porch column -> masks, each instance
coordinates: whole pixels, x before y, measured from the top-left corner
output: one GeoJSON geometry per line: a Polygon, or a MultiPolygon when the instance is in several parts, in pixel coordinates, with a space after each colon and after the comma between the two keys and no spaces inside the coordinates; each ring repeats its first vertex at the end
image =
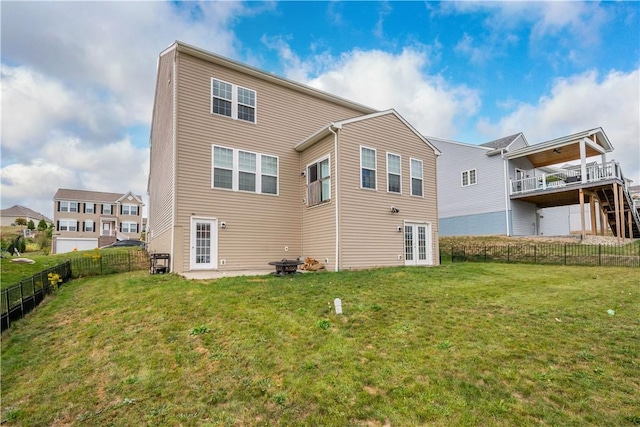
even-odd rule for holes
{"type": "Polygon", "coordinates": [[[579,191],[580,210],[581,224],[581,236],[583,240],[586,238],[586,232],[585,227],[586,229],[585,223],[586,223],[584,207],[584,192],[582,188],[580,188],[579,191]]]}
{"type": "Polygon", "coordinates": [[[591,234],[595,236],[598,234],[597,231],[596,209],[595,202],[595,195],[592,193],[590,193],[589,198],[590,208],[591,230],[591,234]]]}
{"type": "Polygon", "coordinates": [[[579,148],[580,148],[581,176],[581,180],[582,184],[587,182],[586,161],[586,145],[584,137],[580,142],[579,148]]]}
{"type": "Polygon", "coordinates": [[[613,184],[614,201],[615,211],[616,232],[618,243],[620,243],[621,230],[620,229],[620,207],[619,198],[618,185],[615,181],[613,184]]]}
{"type": "Polygon", "coordinates": [[[607,225],[607,221],[606,214],[603,207],[601,203],[599,201],[599,206],[600,226],[600,232],[602,236],[605,236],[608,229],[607,225]]]}

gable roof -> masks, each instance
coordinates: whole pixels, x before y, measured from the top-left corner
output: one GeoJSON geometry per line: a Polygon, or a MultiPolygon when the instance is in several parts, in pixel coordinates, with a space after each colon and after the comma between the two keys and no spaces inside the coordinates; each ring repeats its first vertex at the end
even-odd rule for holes
{"type": "Polygon", "coordinates": [[[43,219],[48,222],[52,222],[52,220],[42,214],[32,210],[32,209],[19,205],[15,205],[9,208],[0,210],[0,216],[10,217],[14,216],[16,217],[33,218],[38,220],[43,219]]]}
{"type": "Polygon", "coordinates": [[[490,148],[495,149],[502,149],[507,148],[510,144],[514,142],[517,137],[521,135],[521,133],[514,134],[481,144],[481,146],[490,148]]]}
{"type": "Polygon", "coordinates": [[[299,92],[359,111],[365,114],[378,111],[372,108],[320,90],[264,71],[259,69],[182,42],[177,40],[172,45],[159,54],[162,56],[174,50],[175,50],[206,61],[270,82],[299,92]]]}
{"type": "Polygon", "coordinates": [[[422,135],[408,122],[398,113],[393,109],[388,109],[390,110],[381,111],[332,123],[322,128],[307,138],[296,145],[294,149],[300,153],[322,139],[332,134],[334,130],[340,129],[344,126],[353,123],[375,118],[386,115],[392,114],[397,118],[415,134],[419,138],[438,155],[441,154],[440,150],[435,146],[426,138],[422,135]]]}
{"type": "MultiPolygon", "coordinates": [[[[95,202],[116,203],[120,202],[123,198],[132,193],[112,193],[70,189],[58,189],[54,197],[54,201],[57,200],[82,201],[95,202]]],[[[133,196],[136,198],[141,202],[142,198],[139,196],[133,196]]]]}

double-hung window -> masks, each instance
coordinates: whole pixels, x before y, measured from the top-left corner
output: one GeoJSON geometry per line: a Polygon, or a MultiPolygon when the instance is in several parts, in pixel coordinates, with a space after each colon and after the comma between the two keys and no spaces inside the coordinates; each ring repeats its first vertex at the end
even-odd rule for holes
{"type": "Polygon", "coordinates": [[[467,171],[463,171],[461,177],[462,187],[466,186],[473,185],[477,184],[477,173],[476,169],[472,169],[467,171]]]}
{"type": "Polygon", "coordinates": [[[68,219],[60,219],[58,223],[58,231],[77,231],[78,224],[76,220],[68,219]]]}
{"type": "Polygon", "coordinates": [[[93,203],[85,203],[84,210],[85,213],[89,213],[91,214],[95,213],[95,204],[93,203]]]}
{"type": "Polygon", "coordinates": [[[59,205],[59,211],[62,212],[72,212],[77,213],[78,211],[78,202],[66,201],[61,201],[59,205]]]}
{"type": "Polygon", "coordinates": [[[331,200],[331,184],[330,163],[329,158],[326,158],[307,166],[308,186],[307,194],[308,202],[308,206],[313,206],[331,200]]]}
{"type": "Polygon", "coordinates": [[[361,147],[361,188],[376,189],[376,151],[377,150],[365,147],[361,147]]]}
{"type": "Polygon", "coordinates": [[[238,151],[238,170],[239,190],[243,191],[256,192],[256,155],[257,154],[243,151],[238,151]]]}
{"type": "Polygon", "coordinates": [[[133,222],[122,222],[121,225],[121,232],[128,233],[137,233],[138,231],[138,224],[133,222]]]}
{"type": "Polygon", "coordinates": [[[90,220],[85,220],[84,223],[84,231],[87,232],[94,232],[95,230],[94,225],[94,221],[90,220]]]}
{"type": "Polygon", "coordinates": [[[278,194],[278,157],[218,146],[213,146],[213,167],[212,188],[267,194],[278,194]]]}
{"type": "Polygon", "coordinates": [[[256,91],[212,78],[211,94],[212,100],[211,113],[226,116],[235,119],[255,123],[256,121],[256,91]]]}
{"type": "Polygon", "coordinates": [[[138,206],[136,205],[123,204],[122,207],[122,214],[125,215],[138,215],[138,206]]]}
{"type": "Polygon", "coordinates": [[[112,205],[110,204],[103,204],[102,207],[102,214],[111,215],[112,213],[112,205]]]}
{"type": "Polygon", "coordinates": [[[410,159],[411,173],[411,195],[423,197],[423,161],[415,159],[410,159]]]}
{"type": "Polygon", "coordinates": [[[388,186],[387,191],[394,193],[401,193],[401,157],[402,156],[390,153],[387,153],[387,182],[388,186]]]}

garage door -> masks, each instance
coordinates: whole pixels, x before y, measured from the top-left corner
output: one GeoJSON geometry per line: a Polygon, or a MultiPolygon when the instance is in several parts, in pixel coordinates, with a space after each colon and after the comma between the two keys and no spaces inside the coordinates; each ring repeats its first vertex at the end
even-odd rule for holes
{"type": "Polygon", "coordinates": [[[78,251],[94,249],[98,247],[98,239],[96,238],[77,239],[69,238],[57,238],[56,243],[56,253],[65,253],[74,251],[76,248],[78,251]]]}

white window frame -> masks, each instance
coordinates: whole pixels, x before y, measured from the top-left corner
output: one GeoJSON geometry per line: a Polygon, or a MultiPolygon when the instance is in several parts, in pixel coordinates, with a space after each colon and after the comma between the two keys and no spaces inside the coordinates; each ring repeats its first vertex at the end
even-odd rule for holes
{"type": "Polygon", "coordinates": [[[377,180],[378,176],[377,171],[377,150],[373,148],[364,146],[360,146],[360,188],[363,189],[377,191],[377,180]],[[372,169],[368,167],[366,168],[363,165],[363,149],[374,151],[374,168],[372,169]],[[374,174],[374,188],[364,186],[362,171],[365,170],[373,170],[374,174]]]}
{"type": "Polygon", "coordinates": [[[461,187],[465,187],[478,184],[477,183],[477,168],[466,170],[461,172],[461,187]],[[473,173],[473,180],[471,179],[472,177],[472,171],[473,173]]]}
{"type": "Polygon", "coordinates": [[[411,195],[415,197],[424,197],[424,165],[422,160],[414,158],[410,158],[410,167],[411,189],[411,195]],[[414,187],[413,180],[418,178],[420,181],[420,195],[414,193],[414,187]],[[420,165],[420,177],[416,176],[414,168],[414,162],[418,162],[420,165]]]}
{"type": "Polygon", "coordinates": [[[228,147],[212,144],[211,175],[211,188],[216,190],[231,191],[253,194],[259,194],[273,196],[279,196],[279,187],[280,181],[279,177],[280,167],[279,157],[274,155],[258,153],[247,150],[228,147]],[[232,188],[215,187],[215,147],[232,151],[232,168],[219,168],[226,170],[231,170],[232,174],[232,188]],[[240,172],[248,172],[240,170],[239,161],[240,152],[254,154],[256,157],[256,167],[255,172],[250,172],[255,174],[256,183],[255,187],[255,191],[239,190],[239,178],[240,172]],[[276,193],[266,192],[262,192],[262,176],[276,177],[276,193]],[[276,175],[268,173],[262,171],[262,161],[263,157],[274,158],[276,161],[276,175]]]}
{"type": "Polygon", "coordinates": [[[211,78],[211,86],[210,91],[211,103],[210,110],[211,114],[223,117],[227,117],[244,122],[257,124],[257,91],[216,78],[211,78]],[[231,103],[231,112],[229,116],[227,115],[214,112],[214,100],[215,98],[224,100],[231,103]],[[231,99],[214,95],[214,83],[215,81],[231,86],[231,99]],[[242,118],[239,112],[239,107],[244,107],[253,108],[253,121],[242,118]],[[241,101],[239,94],[240,90],[247,91],[253,94],[253,105],[241,101]]]}
{"type": "Polygon", "coordinates": [[[138,233],[138,223],[134,222],[123,221],[122,223],[121,221],[121,227],[122,233],[138,233]],[[131,230],[132,226],[135,226],[135,230],[131,230]]]}
{"type": "Polygon", "coordinates": [[[62,231],[77,232],[78,230],[78,221],[75,219],[60,219],[58,223],[58,231],[62,231]],[[73,224],[73,227],[70,226],[70,224],[73,224]]]}
{"type": "Polygon", "coordinates": [[[402,194],[402,159],[401,155],[387,151],[386,156],[387,182],[387,192],[397,194],[402,194]],[[390,172],[389,167],[389,156],[394,156],[398,158],[399,169],[399,173],[390,172]],[[398,176],[399,180],[399,191],[391,191],[390,186],[390,175],[398,176]]]}
{"type": "Polygon", "coordinates": [[[124,215],[128,215],[137,216],[138,214],[138,205],[130,204],[123,204],[122,207],[122,214],[124,215]]]}
{"type": "Polygon", "coordinates": [[[112,204],[104,203],[102,205],[102,214],[105,215],[113,215],[113,206],[112,204]],[[105,212],[105,207],[109,207],[109,211],[107,212],[105,212]]]}
{"type": "Polygon", "coordinates": [[[84,223],[84,231],[87,232],[95,232],[95,222],[92,220],[85,220],[84,223]],[[88,226],[90,223],[91,227],[89,230],[87,226],[88,226]]]}
{"type": "Polygon", "coordinates": [[[95,203],[85,203],[85,213],[90,214],[94,214],[95,212],[95,203]],[[91,206],[91,208],[88,207],[91,206]]]}
{"type": "Polygon", "coordinates": [[[316,206],[327,203],[331,202],[331,161],[330,154],[326,156],[322,157],[313,162],[309,163],[306,167],[307,183],[307,204],[309,207],[316,206]],[[309,195],[309,190],[312,182],[319,182],[320,190],[320,195],[319,199],[317,203],[311,203],[312,201],[309,195]],[[321,163],[325,162],[327,160],[329,174],[323,178],[321,175],[321,163]],[[310,168],[316,164],[317,172],[318,176],[316,181],[311,181],[310,168]],[[322,186],[325,181],[329,182],[329,187],[328,194],[323,198],[322,186]]]}
{"type": "Polygon", "coordinates": [[[78,209],[79,205],[78,202],[70,201],[60,201],[60,212],[63,212],[78,213],[78,209]]]}

